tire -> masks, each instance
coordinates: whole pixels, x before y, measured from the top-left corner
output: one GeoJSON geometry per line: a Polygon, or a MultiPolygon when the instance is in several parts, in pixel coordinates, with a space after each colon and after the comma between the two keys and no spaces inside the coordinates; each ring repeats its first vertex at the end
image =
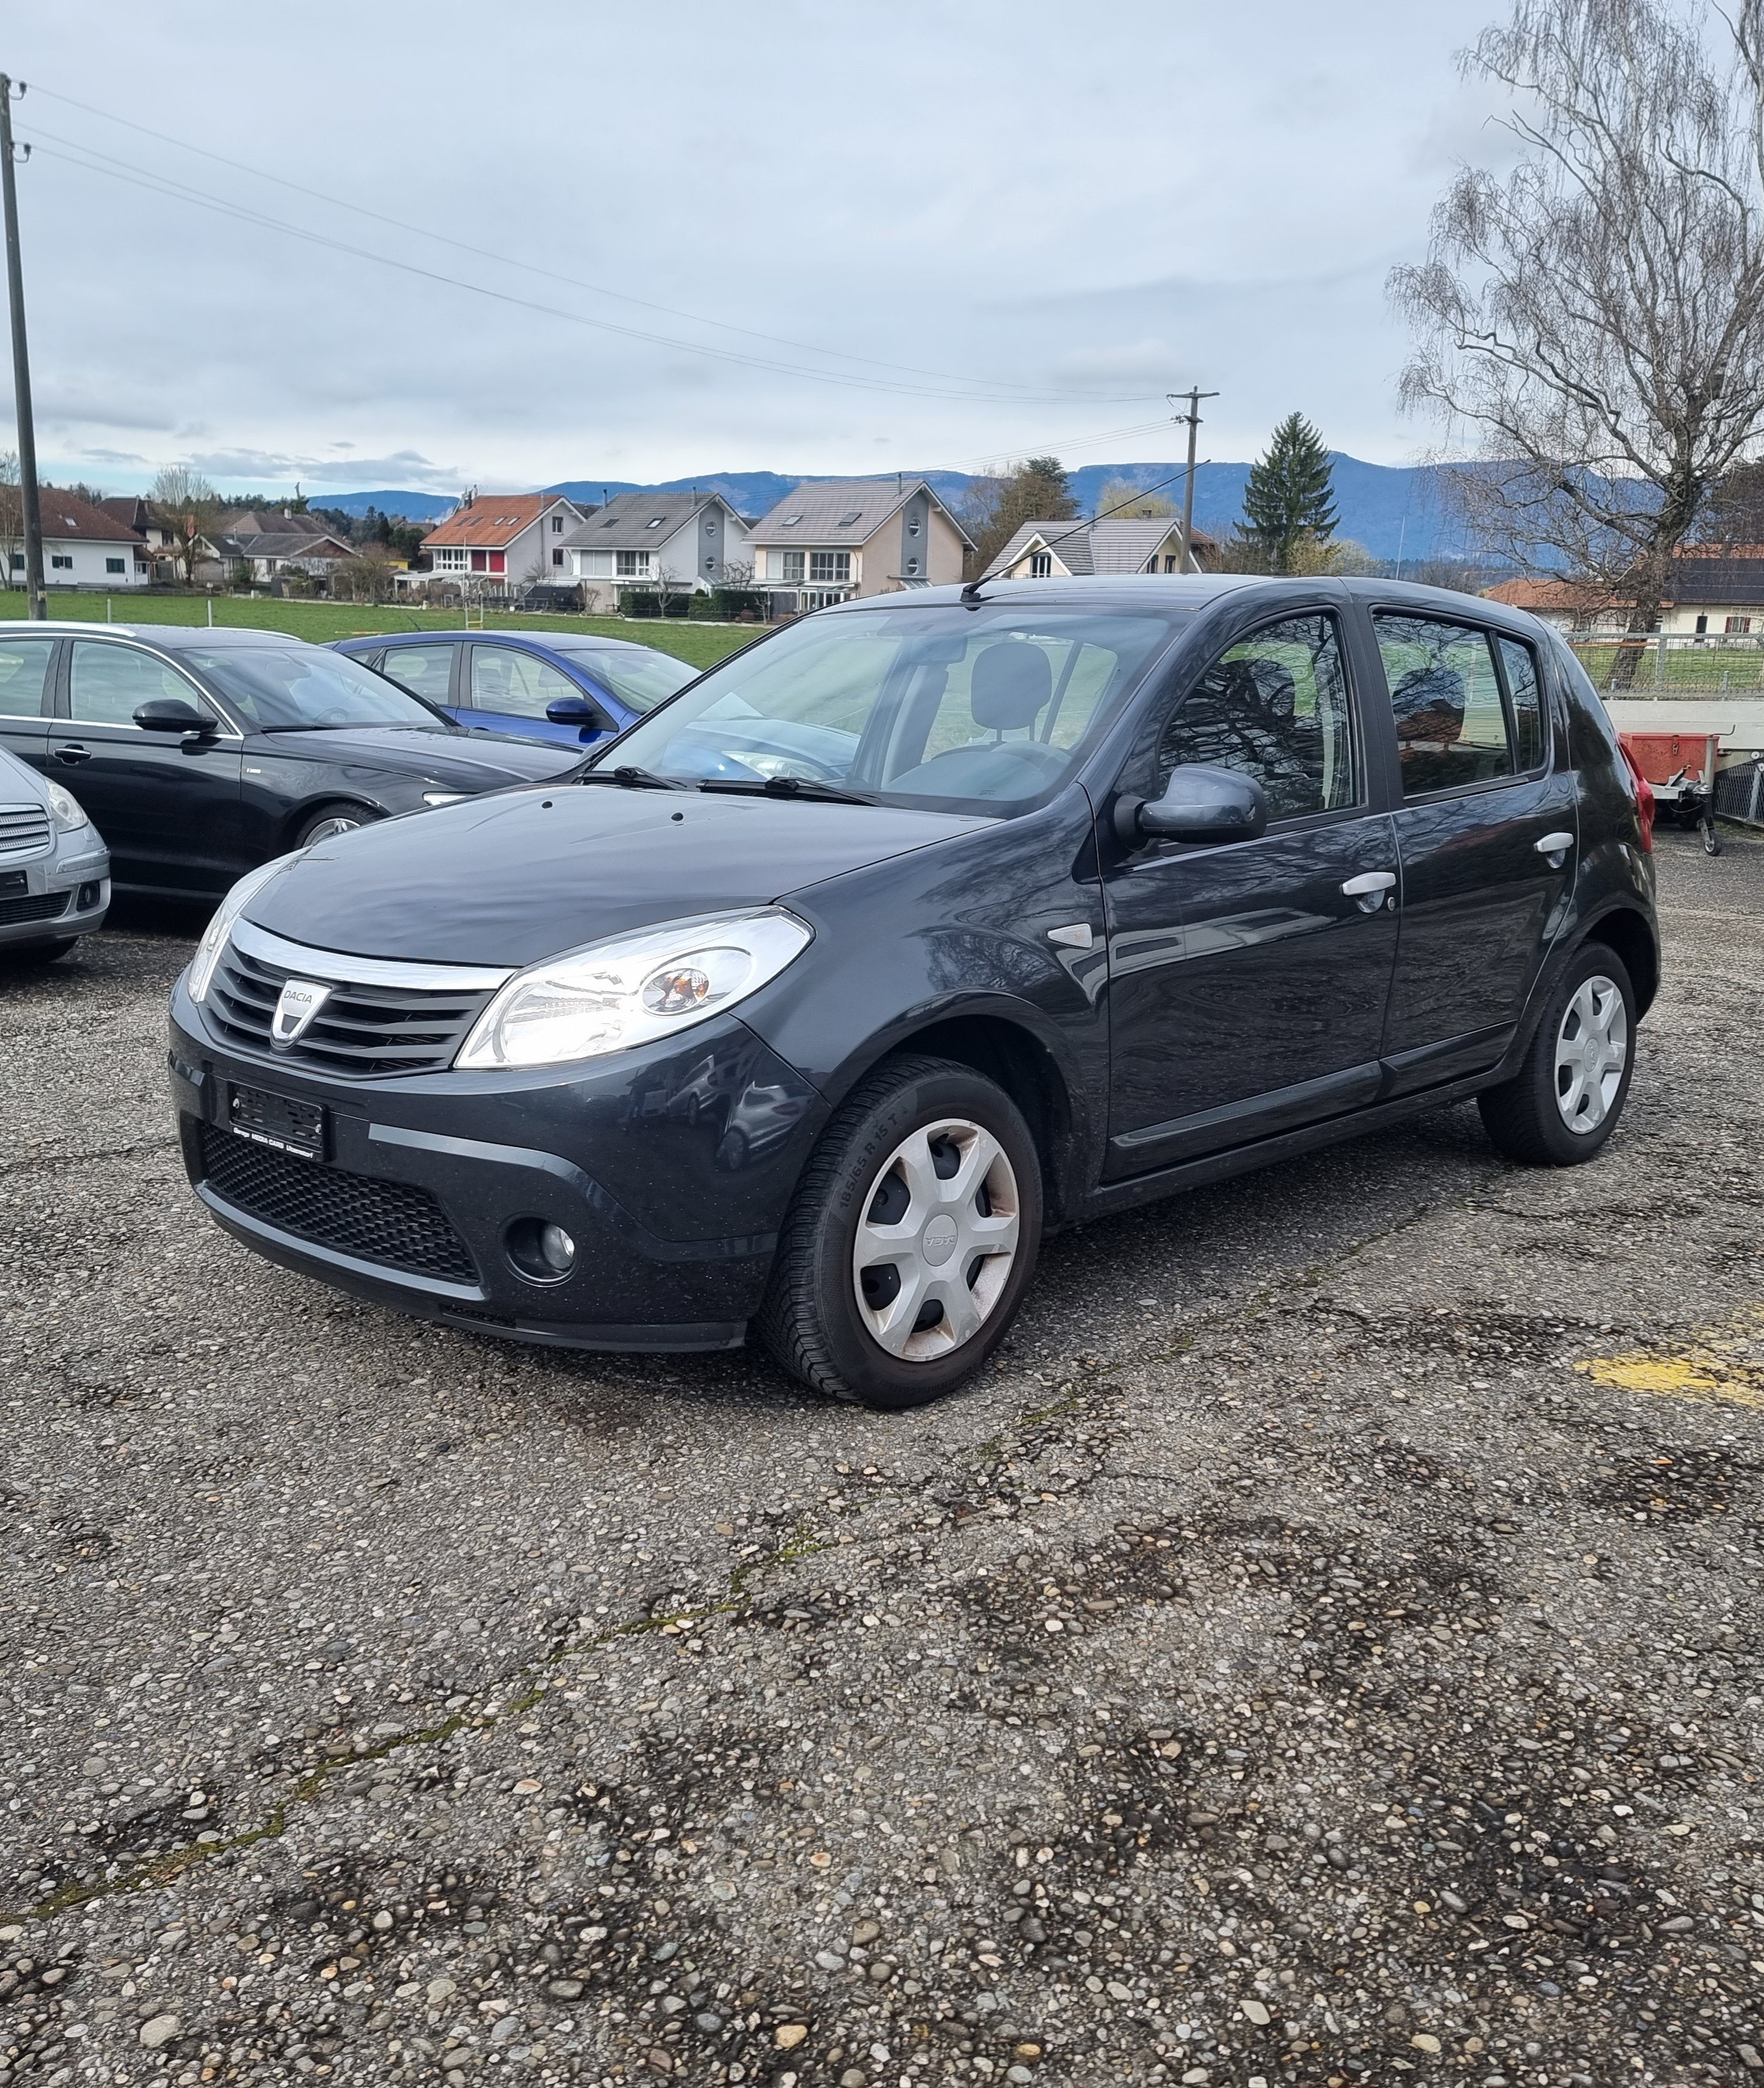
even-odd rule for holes
{"type": "Polygon", "coordinates": [[[1513,1080],[1478,1097],[1484,1124],[1496,1149],[1510,1158],[1529,1165],[1566,1166],[1594,1158],[1612,1132],[1626,1098],[1633,1072],[1636,1006],[1633,985],[1621,958],[1605,944],[1588,942],[1575,954],[1551,993],[1519,1071],[1513,1080]],[[1576,1076],[1587,1037],[1600,1042],[1599,1071],[1591,1082],[1576,1076]],[[1621,1051],[1621,1063],[1612,1063],[1612,1050],[1621,1051]]]}
{"type": "Polygon", "coordinates": [[[45,965],[57,961],[74,950],[80,938],[67,937],[26,944],[0,946],[0,956],[18,963],[33,965],[45,965]]]}
{"type": "Polygon", "coordinates": [[[755,1326],[764,1346],[783,1368],[822,1394],[885,1411],[909,1409],[945,1395],[980,1368],[1008,1331],[1033,1272],[1043,1219],[1040,1159],[1024,1118],[1000,1087],[964,1065],[928,1057],[905,1055],[882,1064],[848,1097],[809,1158],[784,1226],[770,1284],[755,1326]],[[925,1300],[909,1324],[903,1308],[916,1296],[925,1300]],[[875,1257],[860,1264],[860,1239],[875,1257]]]}
{"type": "Polygon", "coordinates": [[[1711,816],[1702,821],[1702,833],[1703,849],[1706,854],[1711,857],[1719,856],[1721,851],[1721,842],[1715,819],[1711,816]]]}
{"type": "Polygon", "coordinates": [[[317,841],[331,838],[373,822],[380,816],[377,812],[358,804],[340,802],[321,805],[306,815],[296,831],[293,845],[297,849],[306,848],[317,841]]]}

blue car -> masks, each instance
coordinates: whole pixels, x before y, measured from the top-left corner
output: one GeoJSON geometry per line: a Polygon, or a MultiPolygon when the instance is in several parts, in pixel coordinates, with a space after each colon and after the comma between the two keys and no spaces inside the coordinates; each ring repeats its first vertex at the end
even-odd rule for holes
{"type": "Polygon", "coordinates": [[[587,748],[618,732],[698,677],[702,670],[648,646],[615,639],[572,634],[420,632],[351,638],[333,647],[383,674],[467,726],[587,748]]]}

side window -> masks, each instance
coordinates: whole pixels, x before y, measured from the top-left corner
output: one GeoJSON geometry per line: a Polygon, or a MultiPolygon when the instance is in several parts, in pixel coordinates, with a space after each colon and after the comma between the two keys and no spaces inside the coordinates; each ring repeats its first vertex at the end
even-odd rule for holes
{"type": "Polygon", "coordinates": [[[563,697],[583,695],[583,691],[566,676],[545,661],[513,648],[476,645],[472,649],[471,702],[478,708],[526,717],[543,718],[549,704],[563,697]]]}
{"type": "Polygon", "coordinates": [[[1542,699],[1536,658],[1530,645],[1504,636],[1497,640],[1510,709],[1518,770],[1526,772],[1544,765],[1545,742],[1542,699]]]}
{"type": "Polygon", "coordinates": [[[55,641],[7,639],[0,642],[0,717],[33,717],[43,716],[48,707],[45,700],[55,641]]]}
{"type": "MultiPolygon", "coordinates": [[[[1404,798],[1408,798],[1474,785],[1514,774],[1516,767],[1490,634],[1480,629],[1446,621],[1374,611],[1374,623],[1395,717],[1404,798]]],[[[1540,732],[1535,668],[1531,671],[1534,735],[1540,732]]]]}
{"type": "Polygon", "coordinates": [[[440,706],[448,704],[454,646],[451,644],[430,646],[387,647],[378,670],[414,693],[440,706]]]}
{"type": "Polygon", "coordinates": [[[72,720],[79,723],[133,725],[135,708],[147,701],[174,698],[203,707],[190,685],[171,668],[147,653],[118,644],[76,640],[72,646],[70,710],[72,720]]]}
{"type": "Polygon", "coordinates": [[[1177,704],[1163,732],[1158,748],[1157,787],[1160,794],[1177,764],[1207,764],[1245,772],[1262,784],[1273,821],[1353,806],[1360,796],[1341,643],[1334,617],[1320,614],[1288,618],[1257,631],[1219,657],[1177,704]]]}

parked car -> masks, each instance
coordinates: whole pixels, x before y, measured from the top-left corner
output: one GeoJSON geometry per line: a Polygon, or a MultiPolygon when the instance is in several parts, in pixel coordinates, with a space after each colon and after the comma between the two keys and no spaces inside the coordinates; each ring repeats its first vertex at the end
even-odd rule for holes
{"type": "Polygon", "coordinates": [[[580,753],[463,730],[443,712],[329,649],[269,631],[39,623],[0,624],[0,649],[20,664],[0,687],[0,746],[35,769],[72,785],[109,841],[118,885],[191,899],[220,895],[246,871],[289,849],[386,817],[569,772],[580,753]]]}
{"type": "Polygon", "coordinates": [[[416,633],[338,640],[335,648],[399,682],[468,727],[557,742],[581,750],[609,738],[698,677],[702,670],[644,644],[576,634],[416,633]]]}
{"type": "MultiPolygon", "coordinates": [[[[109,860],[105,845],[72,793],[0,749],[0,955],[41,962],[57,960],[73,949],[80,936],[101,927],[109,900],[109,860]]],[[[23,693],[14,685],[32,673],[32,659],[0,640],[0,704],[23,693]]]]}
{"type": "Polygon", "coordinates": [[[1649,823],[1601,704],[1568,648],[1541,623],[1486,601],[1390,582],[1203,577],[996,583],[885,597],[818,612],[712,670],[555,791],[513,793],[348,836],[264,866],[233,889],[174,993],[171,1052],[185,1157],[197,1194],[224,1228],[265,1255],[345,1289],[469,1329],[590,1348],[718,1348],[756,1335],[785,1367],[826,1393],[893,1408],[943,1393],[984,1362],[1012,1322],[1048,1227],[1099,1217],[1474,1096],[1496,1147],[1520,1161],[1568,1166],[1597,1154],[1620,1117],[1659,966],[1649,823]],[[797,729],[828,735],[810,771],[762,768],[797,729]]]}

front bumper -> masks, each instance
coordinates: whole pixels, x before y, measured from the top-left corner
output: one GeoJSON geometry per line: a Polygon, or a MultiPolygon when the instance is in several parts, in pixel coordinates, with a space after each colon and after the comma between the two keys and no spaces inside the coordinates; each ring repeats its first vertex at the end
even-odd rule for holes
{"type": "Polygon", "coordinates": [[[101,926],[110,901],[109,853],[88,826],[70,836],[58,835],[56,846],[24,862],[10,859],[0,866],[8,881],[0,890],[0,947],[38,943],[89,934],[101,926]]]}
{"type": "Polygon", "coordinates": [[[734,1017],[700,1025],[679,1039],[571,1068],[523,1073],[444,1073],[347,1082],[220,1043],[180,980],[173,997],[169,1063],[186,1170],[196,1194],[224,1230],[267,1258],[354,1294],[448,1324],[539,1342],[611,1350],[694,1350],[739,1346],[765,1288],[785,1209],[827,1108],[816,1092],[734,1017]],[[234,1127],[233,1089],[241,1087],[324,1107],[327,1147],[322,1159],[304,1158],[234,1127]],[[577,1246],[573,1270],[563,1280],[540,1282],[523,1273],[510,1252],[510,1230],[536,1221],[562,1226],[577,1246]]]}

